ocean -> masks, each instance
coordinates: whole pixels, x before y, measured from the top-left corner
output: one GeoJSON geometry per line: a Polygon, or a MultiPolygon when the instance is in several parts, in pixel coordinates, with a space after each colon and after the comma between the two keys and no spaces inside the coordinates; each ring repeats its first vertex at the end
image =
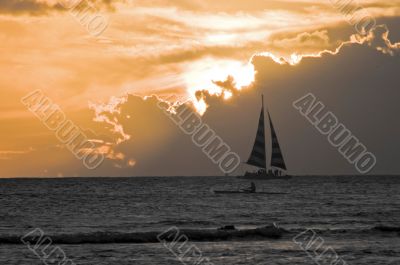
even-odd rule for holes
{"type": "Polygon", "coordinates": [[[294,265],[325,264],[320,257],[316,257],[293,239],[300,233],[311,230],[322,243],[322,249],[332,249],[344,264],[400,265],[400,176],[315,176],[311,177],[296,177],[286,181],[280,180],[256,182],[258,191],[271,192],[280,192],[285,194],[214,194],[212,190],[236,190],[250,185],[249,181],[228,177],[160,177],[126,178],[74,178],[52,179],[0,179],[0,264],[13,265],[64,264],[37,254],[19,239],[38,228],[53,241],[43,253],[48,253],[51,248],[60,247],[72,264],[122,265],[127,264],[155,265],[194,264],[193,260],[180,260],[162,243],[145,243],[129,242],[129,234],[136,233],[140,235],[164,231],[170,228],[204,230],[232,224],[241,229],[255,228],[274,223],[285,230],[281,238],[277,239],[256,237],[230,238],[223,240],[192,242],[187,243],[197,248],[209,264],[252,264],[289,264],[294,265]],[[109,242],[111,237],[128,238],[122,242],[109,242]],[[91,238],[97,242],[84,242],[81,238],[91,238]]]}

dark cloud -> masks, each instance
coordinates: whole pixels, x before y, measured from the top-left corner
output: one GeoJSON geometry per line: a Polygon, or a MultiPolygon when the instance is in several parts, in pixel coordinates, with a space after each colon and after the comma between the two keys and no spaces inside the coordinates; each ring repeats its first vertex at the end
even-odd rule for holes
{"type": "MultiPolygon", "coordinates": [[[[254,62],[258,74],[254,89],[243,90],[230,101],[208,96],[207,101],[210,107],[202,119],[240,155],[243,160],[247,159],[254,138],[260,105],[260,93],[266,96],[266,103],[273,119],[290,171],[296,174],[343,174],[356,172],[353,166],[349,164],[335,149],[331,147],[325,137],[319,134],[292,106],[292,102],[310,92],[314,93],[367,147],[371,151],[377,156],[378,162],[376,169],[371,173],[397,173],[400,169],[396,159],[400,156],[400,143],[398,136],[400,129],[397,120],[400,107],[397,101],[400,95],[398,70],[400,66],[400,56],[385,54],[368,45],[353,44],[343,47],[338,55],[325,55],[321,58],[305,58],[298,66],[280,65],[269,58],[257,57],[254,62]]],[[[132,121],[129,132],[134,135],[137,128],[141,131],[146,129],[146,135],[161,137],[160,129],[154,128],[155,124],[165,124],[161,128],[168,128],[169,136],[163,147],[141,160],[142,152],[138,146],[139,138],[126,143],[125,151],[135,150],[138,163],[132,170],[132,175],[197,175],[222,174],[191,141],[190,137],[181,132],[170,120],[161,116],[149,125],[145,125],[145,121],[138,124],[132,121]]],[[[154,99],[146,102],[152,113],[158,111],[154,99]]],[[[218,85],[226,88],[230,87],[233,81],[228,79],[218,85]]],[[[135,103],[128,101],[127,106],[140,106],[136,98],[135,103]]],[[[153,137],[148,136],[150,142],[153,137]]],[[[133,111],[129,116],[134,116],[133,111]]]]}
{"type": "Polygon", "coordinates": [[[369,44],[373,47],[384,53],[387,53],[391,55],[400,54],[400,43],[392,43],[392,42],[389,38],[389,31],[387,26],[386,25],[382,25],[377,27],[370,33],[368,37],[369,39],[369,44]]]}
{"type": "Polygon", "coordinates": [[[6,13],[19,14],[26,13],[38,15],[39,14],[43,14],[47,12],[47,11],[52,8],[46,4],[42,3],[38,3],[37,1],[33,0],[4,0],[0,1],[0,13],[6,13]]]}
{"type": "Polygon", "coordinates": [[[377,24],[387,25],[386,26],[390,32],[390,38],[392,42],[400,42],[400,31],[398,30],[400,27],[400,18],[398,17],[383,17],[385,18],[381,18],[377,19],[377,24]]]}
{"type": "MultiPolygon", "coordinates": [[[[52,11],[64,11],[68,10],[64,6],[60,4],[63,1],[67,3],[75,3],[75,1],[66,0],[60,0],[60,3],[53,4],[51,5],[44,2],[40,2],[36,0],[0,0],[0,13],[11,14],[19,15],[19,14],[42,15],[46,14],[52,11]]],[[[86,1],[82,0],[78,5],[84,5],[90,3],[94,5],[98,8],[104,8],[113,9],[112,2],[111,0],[104,0],[86,1]]]]}

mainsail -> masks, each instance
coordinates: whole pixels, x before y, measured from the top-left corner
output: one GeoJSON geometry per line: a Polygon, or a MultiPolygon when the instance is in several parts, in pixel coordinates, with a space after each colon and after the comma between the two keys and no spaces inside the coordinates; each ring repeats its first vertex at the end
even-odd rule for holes
{"type": "Polygon", "coordinates": [[[264,104],[262,104],[262,108],[259,120],[259,123],[255,141],[250,157],[247,163],[247,164],[258,167],[266,169],[266,154],[265,141],[264,110],[264,104]]]}
{"type": "Polygon", "coordinates": [[[269,112],[268,113],[270,124],[272,146],[271,163],[271,167],[279,168],[285,170],[287,169],[286,166],[279,143],[269,112]]]}

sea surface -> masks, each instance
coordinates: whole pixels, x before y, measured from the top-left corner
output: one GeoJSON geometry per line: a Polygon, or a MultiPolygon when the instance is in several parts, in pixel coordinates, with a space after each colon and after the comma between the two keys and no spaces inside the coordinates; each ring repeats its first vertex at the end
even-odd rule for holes
{"type": "Polygon", "coordinates": [[[172,177],[118,178],[36,179],[0,179],[0,264],[11,265],[25,265],[54,264],[42,259],[22,243],[10,243],[9,238],[20,238],[38,227],[50,238],[69,237],[70,241],[59,244],[55,243],[48,247],[60,247],[75,264],[121,265],[128,264],[157,265],[192,264],[179,261],[162,243],[137,244],[128,242],[123,243],[107,243],[107,233],[122,235],[134,232],[161,232],[171,227],[198,229],[217,228],[224,225],[234,225],[239,228],[255,228],[273,223],[287,230],[281,239],[251,238],[209,242],[191,242],[211,264],[250,264],[285,264],[302,265],[319,263],[292,240],[296,235],[311,228],[322,239],[324,248],[332,248],[344,262],[338,265],[347,264],[400,265],[400,177],[390,176],[350,176],[330,177],[296,177],[287,181],[276,181],[256,182],[259,191],[287,193],[278,195],[262,194],[243,194],[215,195],[212,190],[236,190],[250,185],[248,181],[230,177],[172,177]],[[97,244],[76,243],[83,235],[96,237],[97,244]]]}

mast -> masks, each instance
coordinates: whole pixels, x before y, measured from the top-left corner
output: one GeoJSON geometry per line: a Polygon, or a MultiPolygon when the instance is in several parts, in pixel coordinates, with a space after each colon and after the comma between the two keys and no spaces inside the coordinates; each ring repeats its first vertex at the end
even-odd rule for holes
{"type": "Polygon", "coordinates": [[[250,157],[247,162],[247,164],[255,166],[261,168],[266,169],[267,165],[266,164],[266,157],[265,136],[265,131],[264,110],[264,98],[262,94],[262,107],[259,119],[258,129],[256,134],[256,138],[254,144],[250,157]]]}
{"type": "Polygon", "coordinates": [[[261,97],[262,101],[262,110],[264,115],[264,95],[263,94],[261,95],[262,99],[261,97]]]}

